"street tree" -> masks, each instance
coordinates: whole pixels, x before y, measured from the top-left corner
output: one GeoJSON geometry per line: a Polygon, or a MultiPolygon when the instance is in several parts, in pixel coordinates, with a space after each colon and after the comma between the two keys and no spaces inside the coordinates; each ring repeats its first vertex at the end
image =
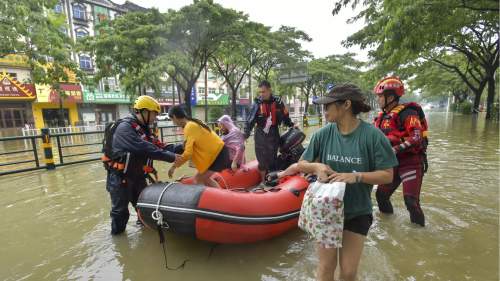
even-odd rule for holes
{"type": "Polygon", "coordinates": [[[277,31],[270,32],[267,38],[262,38],[260,43],[261,47],[257,50],[255,55],[259,58],[255,65],[255,76],[257,80],[270,80],[271,73],[278,65],[285,64],[291,64],[305,61],[312,57],[309,51],[302,49],[302,43],[312,41],[312,39],[304,32],[288,26],[281,26],[277,31]]]}
{"type": "MultiPolygon", "coordinates": [[[[487,109],[487,118],[491,118],[491,112],[495,94],[495,74],[498,68],[499,57],[498,16],[499,1],[487,0],[432,0],[428,1],[420,0],[416,1],[410,0],[399,1],[381,0],[365,0],[362,11],[350,21],[364,19],[367,24],[359,31],[352,35],[344,42],[346,46],[359,45],[363,48],[371,48],[369,54],[373,60],[388,72],[396,72],[412,63],[417,63],[423,60],[432,61],[454,72],[469,88],[474,95],[474,108],[477,112],[483,89],[488,86],[487,109]],[[458,64],[451,64],[441,59],[451,54],[459,54],[465,62],[465,68],[461,68],[463,61],[457,61],[458,64]]],[[[340,0],[335,2],[334,14],[338,13],[340,9],[346,5],[350,4],[354,7],[362,2],[358,0],[340,0]]]]}
{"type": "Polygon", "coordinates": [[[59,96],[59,107],[58,126],[65,126],[62,106],[65,95],[60,87],[61,83],[68,83],[75,74],[80,80],[84,79],[85,75],[71,58],[71,54],[74,49],[75,43],[65,34],[65,16],[54,11],[57,0],[20,0],[16,1],[0,1],[0,58],[9,55],[19,55],[25,58],[32,71],[31,77],[33,83],[49,85],[59,96]]]}
{"type": "Polygon", "coordinates": [[[190,116],[191,112],[190,102],[192,89],[208,61],[215,53],[219,48],[222,42],[236,37],[240,32],[238,29],[239,25],[245,18],[242,13],[234,10],[225,8],[211,0],[196,0],[190,5],[183,7],[179,11],[169,10],[165,15],[170,27],[167,36],[168,40],[166,53],[163,56],[161,66],[176,83],[184,95],[184,101],[187,105],[186,110],[190,116]]]}
{"type": "Polygon", "coordinates": [[[152,9],[145,12],[131,12],[118,17],[111,21],[103,21],[98,27],[99,32],[93,37],[86,38],[83,42],[83,50],[90,52],[95,58],[95,62],[97,69],[94,79],[95,83],[106,77],[118,75],[122,86],[127,94],[133,96],[146,94],[146,89],[150,88],[158,94],[165,72],[161,67],[160,60],[167,47],[167,39],[166,35],[169,28],[164,16],[157,9],[152,9]]]}
{"type": "Polygon", "coordinates": [[[211,69],[215,69],[219,75],[223,77],[231,92],[231,116],[236,119],[236,106],[237,94],[244,79],[248,75],[250,70],[261,58],[264,53],[259,50],[263,47],[260,43],[265,40],[269,33],[269,28],[259,23],[245,21],[237,23],[241,32],[234,37],[227,40],[222,41],[220,46],[210,59],[210,65],[211,69]]]}

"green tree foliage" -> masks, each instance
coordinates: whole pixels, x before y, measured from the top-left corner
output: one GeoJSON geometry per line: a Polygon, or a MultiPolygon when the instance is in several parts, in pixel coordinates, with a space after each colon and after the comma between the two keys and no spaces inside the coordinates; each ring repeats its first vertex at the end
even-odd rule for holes
{"type": "Polygon", "coordinates": [[[84,79],[84,73],[80,71],[76,63],[71,60],[71,53],[74,49],[74,44],[70,38],[62,31],[65,29],[65,15],[54,13],[53,9],[58,2],[57,0],[18,0],[14,1],[0,1],[0,56],[4,56],[10,54],[22,55],[26,57],[29,65],[32,70],[32,78],[33,82],[48,85],[59,94],[60,100],[59,126],[64,126],[64,120],[62,114],[62,102],[64,98],[64,94],[60,90],[60,84],[70,81],[69,73],[75,73],[80,79],[84,79]]]}
{"type": "MultiPolygon", "coordinates": [[[[187,104],[190,100],[191,90],[209,60],[219,48],[222,42],[236,38],[240,33],[240,23],[246,19],[242,13],[231,9],[227,9],[218,4],[214,3],[210,0],[199,0],[188,6],[186,6],[177,11],[170,10],[165,16],[170,26],[167,36],[168,40],[168,45],[162,66],[166,66],[166,71],[175,81],[184,94],[184,99],[187,104]]],[[[188,114],[192,114],[189,105],[187,108],[188,114]]]]}
{"type": "Polygon", "coordinates": [[[299,62],[302,62],[311,57],[311,55],[308,51],[303,49],[301,45],[302,42],[309,42],[313,40],[304,32],[293,27],[281,26],[277,31],[272,32],[265,38],[261,38],[259,43],[260,47],[255,51],[254,55],[257,59],[255,66],[255,78],[258,80],[270,80],[272,71],[280,64],[291,64],[299,62]]]}
{"type": "Polygon", "coordinates": [[[119,17],[112,21],[103,21],[99,27],[99,33],[94,37],[89,37],[84,41],[85,49],[91,52],[95,57],[96,66],[98,70],[95,77],[95,83],[105,77],[119,75],[122,86],[127,94],[134,95],[141,94],[145,94],[147,88],[152,88],[157,94],[163,81],[160,78],[165,75],[160,66],[161,58],[167,47],[167,40],[166,35],[169,27],[164,16],[156,10],[152,9],[147,12],[138,12],[128,13],[119,17]]]}
{"type": "Polygon", "coordinates": [[[398,1],[390,0],[340,0],[335,2],[334,15],[343,7],[349,4],[353,6],[363,3],[363,9],[353,20],[364,19],[367,23],[365,27],[348,38],[344,43],[348,46],[355,44],[359,45],[363,48],[371,48],[370,55],[376,64],[387,73],[398,72],[409,65],[426,60],[435,62],[456,75],[467,85],[475,97],[474,108],[478,109],[482,92],[488,85],[488,109],[487,118],[491,117],[491,110],[495,94],[495,73],[498,69],[499,53],[498,31],[499,27],[498,20],[499,3],[495,0],[402,0],[398,1]],[[460,61],[455,60],[451,63],[445,60],[451,53],[461,57],[460,61]]]}
{"type": "MultiPolygon", "coordinates": [[[[463,102],[472,94],[469,88],[462,79],[455,74],[448,71],[439,65],[433,62],[425,61],[405,70],[406,73],[412,75],[409,80],[409,88],[417,90],[421,92],[421,98],[426,99],[431,99],[435,97],[439,97],[452,95],[459,104],[463,102]]],[[[457,59],[461,62],[460,58],[447,57],[442,59],[449,61],[457,59]]]]}
{"type": "MultiPolygon", "coordinates": [[[[307,111],[309,107],[309,100],[311,96],[316,97],[323,96],[326,92],[328,84],[353,83],[359,86],[367,92],[369,91],[365,85],[369,84],[364,81],[365,77],[365,72],[362,70],[365,64],[355,58],[355,54],[350,53],[339,55],[332,55],[324,58],[314,59],[307,64],[307,72],[309,79],[303,83],[299,84],[305,105],[305,111],[307,111]]],[[[374,86],[368,86],[372,88],[374,86]]]]}
{"type": "Polygon", "coordinates": [[[210,65],[211,69],[215,69],[224,79],[231,91],[231,114],[234,120],[236,117],[236,105],[237,93],[244,78],[248,75],[250,70],[260,59],[265,50],[262,50],[261,42],[265,41],[269,33],[269,28],[261,24],[252,22],[244,21],[245,22],[238,22],[240,33],[232,38],[222,41],[220,46],[210,59],[210,65]]]}

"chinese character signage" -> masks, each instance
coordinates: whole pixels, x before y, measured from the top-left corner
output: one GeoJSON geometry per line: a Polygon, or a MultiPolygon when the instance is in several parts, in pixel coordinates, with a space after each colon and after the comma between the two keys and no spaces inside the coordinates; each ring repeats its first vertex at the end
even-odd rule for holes
{"type": "Polygon", "coordinates": [[[83,98],[85,103],[104,104],[130,104],[131,102],[130,97],[124,94],[123,92],[119,91],[115,91],[105,92],[97,91],[91,92],[93,91],[84,90],[83,94],[83,98]]]}
{"type": "MultiPolygon", "coordinates": [[[[59,90],[64,101],[71,103],[82,103],[82,93],[81,86],[76,84],[60,84],[60,90],[59,90]]],[[[59,102],[59,94],[53,89],[47,85],[42,85],[36,84],[37,96],[37,101],[40,102],[51,103],[55,103],[59,102]]]]}
{"type": "Polygon", "coordinates": [[[26,100],[30,101],[35,99],[36,97],[35,87],[31,84],[23,84],[18,81],[14,78],[10,76],[6,73],[0,73],[0,100],[26,100]]]}
{"type": "Polygon", "coordinates": [[[191,93],[191,106],[195,106],[197,104],[196,91],[196,87],[193,85],[191,93]]]}

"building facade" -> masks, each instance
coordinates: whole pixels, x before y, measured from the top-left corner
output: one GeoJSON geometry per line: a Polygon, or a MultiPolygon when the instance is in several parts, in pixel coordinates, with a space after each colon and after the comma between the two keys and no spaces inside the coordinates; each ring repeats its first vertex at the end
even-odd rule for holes
{"type": "MultiPolygon", "coordinates": [[[[86,125],[103,124],[117,119],[123,117],[128,114],[131,102],[130,97],[127,97],[120,86],[118,77],[108,77],[101,80],[95,88],[91,88],[84,85],[81,86],[79,99],[74,99],[75,102],[67,102],[70,125],[86,125]]],[[[55,12],[66,15],[66,23],[68,27],[65,31],[70,38],[75,41],[88,36],[95,36],[98,32],[98,25],[105,20],[111,20],[129,11],[145,11],[148,10],[128,1],[121,5],[107,0],[61,0],[54,8],[55,12]]],[[[96,70],[93,59],[90,54],[84,53],[72,53],[73,60],[78,63],[80,69],[84,71],[90,76],[94,74],[96,70]]]]}
{"type": "Polygon", "coordinates": [[[32,107],[33,103],[36,99],[36,93],[35,86],[31,82],[31,72],[28,64],[26,58],[16,55],[8,55],[0,58],[0,136],[9,136],[21,134],[21,129],[25,127],[29,127],[34,124],[34,120],[32,112],[32,107]]]}

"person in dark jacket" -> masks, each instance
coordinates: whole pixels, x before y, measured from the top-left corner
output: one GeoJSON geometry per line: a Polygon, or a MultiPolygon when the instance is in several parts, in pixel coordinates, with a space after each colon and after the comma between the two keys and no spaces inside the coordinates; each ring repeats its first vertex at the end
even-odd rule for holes
{"type": "Polygon", "coordinates": [[[261,174],[261,179],[264,183],[266,173],[272,170],[276,169],[277,153],[279,148],[280,142],[279,126],[283,123],[289,127],[294,127],[294,123],[290,119],[287,109],[280,97],[272,94],[271,86],[269,82],[265,80],[259,83],[259,90],[260,96],[255,99],[250,113],[246,122],[245,135],[245,139],[248,139],[254,126],[256,126],[254,140],[255,138],[255,151],[258,162],[258,166],[261,174]]]}
{"type": "MultiPolygon", "coordinates": [[[[106,188],[110,195],[111,201],[111,234],[116,235],[124,232],[129,218],[129,213],[128,206],[131,202],[135,209],[140,192],[147,186],[146,179],[153,174],[156,178],[156,172],[152,166],[153,160],[157,160],[169,162],[174,162],[179,156],[173,152],[180,149],[172,145],[167,146],[160,142],[150,128],[160,111],[160,105],[156,100],[148,96],[139,96],[134,104],[134,113],[118,121],[112,137],[112,156],[106,164],[108,169],[106,188]]],[[[140,224],[139,219],[136,223],[140,224]]]]}

